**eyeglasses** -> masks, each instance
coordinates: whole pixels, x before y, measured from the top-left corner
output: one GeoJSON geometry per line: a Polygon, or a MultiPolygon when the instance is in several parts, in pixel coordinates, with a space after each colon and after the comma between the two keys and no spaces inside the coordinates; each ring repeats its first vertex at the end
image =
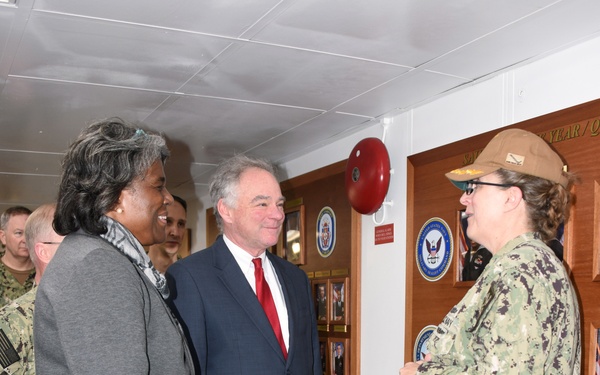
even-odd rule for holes
{"type": "Polygon", "coordinates": [[[470,180],[471,181],[467,181],[465,187],[466,185],[464,192],[465,190],[466,195],[471,195],[474,191],[476,189],[476,185],[485,185],[492,186],[503,187],[507,188],[515,185],[506,184],[502,184],[485,182],[480,181],[470,180]]]}
{"type": "Polygon", "coordinates": [[[62,243],[60,242],[40,242],[43,244],[54,244],[58,245],[62,243]]]}

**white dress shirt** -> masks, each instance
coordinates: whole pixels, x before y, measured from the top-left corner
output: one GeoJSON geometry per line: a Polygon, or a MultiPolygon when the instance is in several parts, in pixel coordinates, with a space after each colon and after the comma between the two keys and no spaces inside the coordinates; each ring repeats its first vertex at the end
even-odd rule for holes
{"type": "MultiPolygon", "coordinates": [[[[281,286],[274,269],[271,263],[264,252],[259,257],[262,261],[264,276],[269,286],[274,301],[281,327],[283,338],[287,349],[289,350],[289,338],[288,315],[281,286]]],[[[253,259],[254,257],[227,238],[224,234],[223,239],[239,266],[255,294],[256,290],[253,259]]]]}

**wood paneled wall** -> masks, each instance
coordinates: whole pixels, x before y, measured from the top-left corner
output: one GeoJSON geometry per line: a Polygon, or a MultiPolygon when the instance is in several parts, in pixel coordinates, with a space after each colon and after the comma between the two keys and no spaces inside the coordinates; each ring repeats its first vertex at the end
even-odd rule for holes
{"type": "MultiPolygon", "coordinates": [[[[282,191],[287,201],[296,203],[300,200],[305,208],[305,222],[306,263],[299,266],[314,280],[338,279],[342,277],[349,277],[349,324],[344,327],[332,324],[319,324],[319,331],[320,337],[328,342],[349,339],[350,368],[346,368],[346,374],[360,374],[360,269],[361,215],[355,212],[349,204],[345,191],[344,178],[346,161],[342,161],[281,183],[282,191]],[[316,241],[317,229],[317,220],[320,210],[326,206],[334,210],[337,223],[337,236],[335,248],[332,254],[325,258],[319,254],[316,241]]],[[[331,362],[327,367],[330,375],[331,362]]]]}

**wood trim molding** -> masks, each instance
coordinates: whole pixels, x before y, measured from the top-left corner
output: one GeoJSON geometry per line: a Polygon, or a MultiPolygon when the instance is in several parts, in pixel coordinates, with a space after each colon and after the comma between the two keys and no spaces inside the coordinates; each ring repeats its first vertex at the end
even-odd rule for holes
{"type": "Polygon", "coordinates": [[[361,243],[362,215],[352,209],[351,224],[352,228],[351,243],[351,279],[350,283],[351,293],[351,316],[352,335],[353,344],[350,348],[351,352],[351,367],[350,369],[352,374],[360,374],[361,359],[361,307],[361,278],[362,250],[361,243]]]}
{"type": "Polygon", "coordinates": [[[404,362],[412,361],[412,352],[413,344],[412,340],[413,334],[412,329],[413,325],[412,316],[412,309],[409,305],[413,299],[413,274],[415,261],[413,248],[415,243],[415,239],[413,235],[414,231],[414,200],[409,198],[414,197],[414,177],[415,169],[411,161],[407,158],[407,197],[406,216],[406,267],[405,316],[405,332],[404,337],[405,341],[404,346],[405,350],[404,357],[404,362]]]}

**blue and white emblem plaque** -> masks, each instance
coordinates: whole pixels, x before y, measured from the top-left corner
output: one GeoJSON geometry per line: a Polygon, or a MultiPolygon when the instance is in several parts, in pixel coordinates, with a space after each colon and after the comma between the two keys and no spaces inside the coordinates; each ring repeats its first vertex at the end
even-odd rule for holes
{"type": "Polygon", "coordinates": [[[423,360],[425,357],[425,355],[429,353],[427,346],[428,341],[430,337],[437,327],[433,325],[428,325],[421,330],[417,337],[415,341],[415,345],[413,351],[413,361],[415,362],[423,360]]]}
{"type": "Polygon", "coordinates": [[[416,248],[416,261],[419,271],[424,278],[429,281],[436,281],[442,278],[449,268],[452,259],[453,247],[452,235],[447,223],[440,218],[435,217],[430,219],[424,224],[419,233],[416,248]]]}
{"type": "Polygon", "coordinates": [[[317,219],[317,228],[316,239],[318,252],[323,257],[329,257],[332,253],[334,249],[337,235],[336,220],[334,212],[330,207],[327,206],[322,208],[317,219]]]}

